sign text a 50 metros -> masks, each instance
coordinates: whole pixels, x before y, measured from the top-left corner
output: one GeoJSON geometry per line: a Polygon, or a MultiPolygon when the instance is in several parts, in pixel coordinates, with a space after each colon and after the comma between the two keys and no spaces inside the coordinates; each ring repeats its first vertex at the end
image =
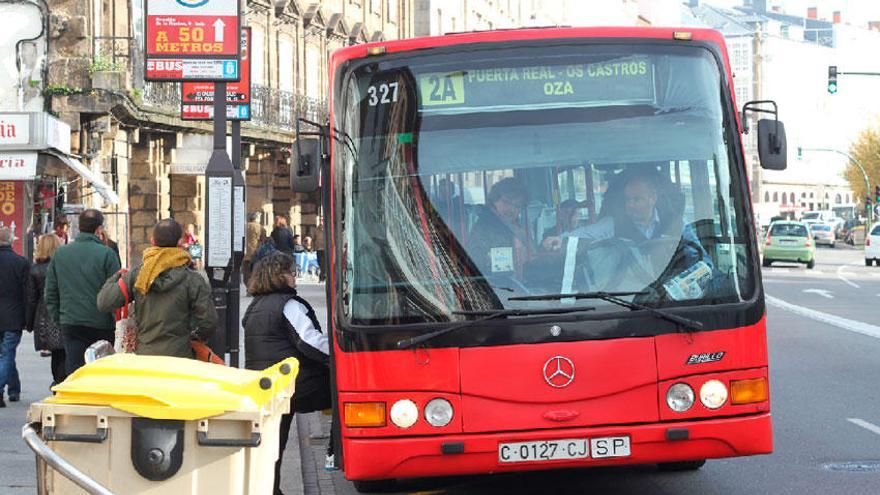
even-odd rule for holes
{"type": "Polygon", "coordinates": [[[239,44],[240,22],[240,0],[146,0],[145,33],[145,60],[146,66],[145,79],[151,81],[212,81],[219,82],[238,81],[240,77],[240,57],[239,44]]]}

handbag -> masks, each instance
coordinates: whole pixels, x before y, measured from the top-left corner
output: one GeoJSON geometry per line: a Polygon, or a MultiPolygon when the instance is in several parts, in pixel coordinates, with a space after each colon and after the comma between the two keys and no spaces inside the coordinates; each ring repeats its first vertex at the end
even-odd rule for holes
{"type": "Polygon", "coordinates": [[[197,360],[226,366],[225,360],[213,352],[213,351],[208,345],[201,341],[197,340],[191,340],[191,346],[193,350],[194,358],[197,360]]]}
{"type": "MultiPolygon", "coordinates": [[[[123,329],[122,341],[121,344],[122,352],[131,353],[135,352],[137,348],[137,324],[134,318],[128,317],[132,314],[134,302],[131,299],[129,290],[121,275],[117,282],[124,299],[124,305],[113,312],[117,322],[119,322],[123,329]]],[[[119,273],[125,273],[126,269],[121,269],[119,273]]]]}

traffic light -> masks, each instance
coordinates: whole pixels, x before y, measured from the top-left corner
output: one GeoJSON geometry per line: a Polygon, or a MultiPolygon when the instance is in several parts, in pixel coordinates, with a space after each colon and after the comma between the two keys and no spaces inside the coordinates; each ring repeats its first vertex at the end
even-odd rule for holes
{"type": "Polygon", "coordinates": [[[878,186],[875,186],[875,200],[879,205],[880,203],[880,185],[876,185],[878,186]]]}
{"type": "Polygon", "coordinates": [[[872,199],[870,196],[866,196],[865,200],[865,204],[867,209],[871,209],[872,205],[872,199]]]}
{"type": "Polygon", "coordinates": [[[830,94],[836,94],[838,89],[837,76],[837,66],[828,66],[828,82],[827,89],[830,94]]]}

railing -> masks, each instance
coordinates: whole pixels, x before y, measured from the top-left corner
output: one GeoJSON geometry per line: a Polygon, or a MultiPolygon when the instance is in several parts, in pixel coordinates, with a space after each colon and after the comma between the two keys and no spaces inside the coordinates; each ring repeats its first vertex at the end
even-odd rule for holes
{"type": "Polygon", "coordinates": [[[145,82],[142,95],[142,105],[148,109],[170,113],[179,114],[181,103],[180,83],[160,82],[145,82]]]}
{"type": "Polygon", "coordinates": [[[122,70],[127,71],[131,62],[132,56],[131,52],[132,42],[132,37],[104,36],[94,36],[94,46],[93,63],[101,62],[101,65],[106,64],[106,68],[102,67],[102,69],[111,70],[122,70]]]}
{"type": "Polygon", "coordinates": [[[322,122],[327,118],[327,104],[322,100],[301,95],[297,95],[291,92],[259,85],[253,85],[251,95],[252,124],[263,127],[269,127],[281,130],[289,131],[294,130],[297,116],[315,121],[322,122]]]}

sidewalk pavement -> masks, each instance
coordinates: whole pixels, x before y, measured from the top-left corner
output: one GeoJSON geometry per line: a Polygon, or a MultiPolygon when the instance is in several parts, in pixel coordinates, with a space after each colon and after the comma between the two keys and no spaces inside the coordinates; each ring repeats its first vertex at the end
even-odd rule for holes
{"type": "MultiPolygon", "coordinates": [[[[33,335],[25,331],[17,353],[17,363],[22,385],[21,402],[7,402],[7,407],[0,409],[0,474],[0,492],[4,495],[33,495],[36,491],[36,480],[35,457],[21,438],[21,429],[24,424],[29,405],[50,395],[49,387],[51,380],[50,359],[41,357],[34,349],[33,335]]],[[[327,475],[323,470],[323,452],[316,462],[312,457],[312,453],[303,461],[300,450],[303,441],[298,435],[308,420],[317,421],[317,415],[304,415],[302,420],[297,422],[297,428],[292,428],[291,436],[284,454],[281,489],[285,494],[322,493],[334,493],[330,490],[317,492],[318,481],[313,484],[308,480],[319,480],[315,471],[320,468],[321,475],[327,475]],[[305,477],[303,469],[308,469],[309,475],[305,477]]],[[[301,280],[298,289],[301,295],[313,305],[321,322],[326,322],[326,309],[324,285],[308,280],[301,280]]],[[[241,311],[242,317],[251,298],[244,295],[241,299],[241,311]]],[[[323,451],[327,440],[323,439],[319,450],[323,451]]],[[[241,349],[244,349],[243,331],[241,337],[241,349]]],[[[308,435],[305,441],[309,443],[308,435]]]]}

